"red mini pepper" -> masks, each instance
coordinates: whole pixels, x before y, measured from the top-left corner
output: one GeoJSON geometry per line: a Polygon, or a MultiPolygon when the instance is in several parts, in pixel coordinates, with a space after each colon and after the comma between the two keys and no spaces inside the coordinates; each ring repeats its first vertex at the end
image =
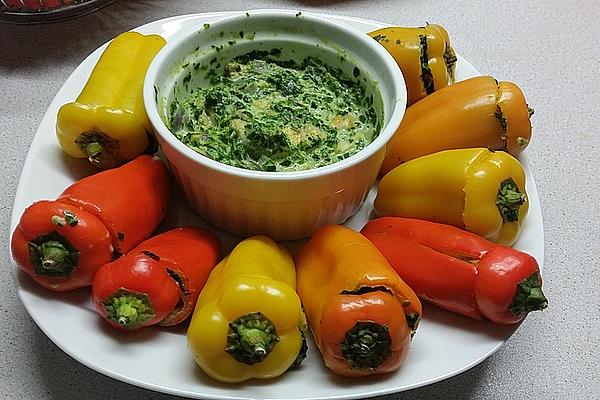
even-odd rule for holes
{"type": "Polygon", "coordinates": [[[133,330],[156,324],[167,326],[178,324],[187,318],[192,312],[198,297],[211,271],[218,261],[220,252],[220,241],[216,235],[202,228],[186,227],[171,230],[144,241],[126,255],[101,267],[96,274],[92,284],[92,296],[97,311],[111,326],[123,330],[133,330]]]}
{"type": "Polygon", "coordinates": [[[494,243],[477,235],[453,226],[423,220],[398,217],[385,217],[369,221],[361,231],[381,252],[396,271],[421,298],[442,308],[476,319],[488,319],[497,324],[512,324],[521,321],[529,312],[546,308],[548,304],[541,287],[542,283],[538,263],[532,256],[513,248],[494,243]]]}
{"type": "Polygon", "coordinates": [[[113,252],[111,238],[105,225],[94,215],[66,202],[45,200],[34,203],[26,209],[12,237],[11,248],[13,256],[20,268],[44,288],[55,291],[64,291],[89,285],[99,266],[111,261],[113,252]]]}
{"type": "Polygon", "coordinates": [[[70,186],[59,196],[59,200],[65,200],[78,205],[96,215],[105,223],[111,234],[115,251],[125,254],[143,240],[147,239],[156,228],[165,215],[170,193],[170,178],[167,169],[160,160],[149,155],[142,155],[120,167],[103,171],[85,178],[70,186]]]}
{"type": "Polygon", "coordinates": [[[165,214],[170,192],[170,181],[168,171],[161,161],[145,154],[118,168],[104,171],[84,178],[70,186],[54,201],[48,200],[38,201],[25,210],[13,234],[11,242],[12,254],[19,268],[29,275],[41,286],[54,291],[65,291],[90,285],[96,270],[102,265],[109,262],[150,236],[165,214]]]}

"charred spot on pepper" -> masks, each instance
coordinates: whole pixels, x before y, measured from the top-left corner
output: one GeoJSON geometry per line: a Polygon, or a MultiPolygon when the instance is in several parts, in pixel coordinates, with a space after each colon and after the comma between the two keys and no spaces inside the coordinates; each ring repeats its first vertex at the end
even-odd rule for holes
{"type": "Polygon", "coordinates": [[[447,72],[452,82],[456,81],[455,80],[455,65],[457,61],[457,57],[454,50],[450,44],[446,42],[443,54],[443,58],[446,66],[447,72]]]}
{"type": "Polygon", "coordinates": [[[263,361],[270,353],[279,340],[274,324],[265,316],[260,312],[256,312],[244,315],[229,323],[229,326],[225,351],[238,361],[248,365],[252,365],[263,361]]]}
{"type": "Polygon", "coordinates": [[[75,142],[81,151],[86,154],[90,162],[95,166],[102,168],[110,168],[118,166],[120,162],[119,158],[120,146],[119,141],[96,129],[94,129],[80,134],[75,140],[75,142]]]}
{"type": "Polygon", "coordinates": [[[412,339],[416,332],[422,316],[417,313],[415,311],[414,313],[410,313],[405,315],[411,338],[412,339]]]}
{"type": "Polygon", "coordinates": [[[30,260],[37,275],[52,277],[69,277],[76,268],[80,254],[80,251],[74,247],[61,235],[58,232],[54,231],[47,234],[39,236],[27,243],[30,260]]]}
{"type": "Polygon", "coordinates": [[[299,368],[302,363],[306,358],[308,350],[308,346],[307,342],[306,335],[302,330],[300,330],[302,339],[301,347],[297,356],[293,362],[288,369],[294,369],[299,368]]]}
{"type": "MultiPolygon", "coordinates": [[[[157,255],[149,251],[145,251],[147,250],[141,252],[143,253],[143,254],[156,261],[160,261],[160,257],[157,255]]],[[[169,271],[168,268],[167,271],[169,271]]]]}
{"type": "Polygon", "coordinates": [[[112,253],[111,258],[112,261],[114,261],[122,256],[123,254],[122,252],[118,250],[114,250],[112,253]]]}
{"type": "Polygon", "coordinates": [[[393,292],[388,288],[384,286],[361,286],[359,287],[351,290],[347,289],[341,291],[340,294],[356,295],[360,295],[369,293],[378,292],[384,292],[393,295],[393,292]]]}
{"type": "Polygon", "coordinates": [[[187,287],[184,276],[180,273],[177,271],[173,270],[169,268],[165,268],[170,278],[174,280],[179,287],[182,293],[186,295],[192,294],[191,293],[187,288],[187,287]]]}
{"type": "Polygon", "coordinates": [[[383,41],[388,41],[387,36],[378,34],[372,37],[372,38],[379,43],[381,43],[383,41]]]}
{"type": "Polygon", "coordinates": [[[434,82],[434,78],[429,65],[428,44],[426,35],[419,35],[420,55],[421,78],[426,94],[430,94],[435,91],[434,82]]]}
{"type": "Polygon", "coordinates": [[[392,342],[388,326],[379,324],[371,321],[357,321],[353,327],[345,333],[345,339],[340,344],[343,356],[346,360],[350,368],[361,370],[375,370],[389,358],[392,353],[391,348],[392,342]]]}
{"type": "Polygon", "coordinates": [[[54,225],[63,226],[69,225],[70,226],[76,226],[79,222],[79,221],[76,215],[72,212],[68,210],[63,210],[62,212],[62,216],[58,215],[54,215],[51,217],[51,221],[54,225]]]}
{"type": "MultiPolygon", "coordinates": [[[[192,293],[187,290],[187,286],[184,278],[181,274],[174,270],[167,268],[166,267],[166,271],[170,278],[174,280],[180,290],[180,297],[172,312],[164,319],[169,319],[169,317],[176,314],[185,308],[186,304],[186,297],[192,293]]],[[[150,252],[146,252],[149,253],[155,255],[150,252]]]]}
{"type": "Polygon", "coordinates": [[[117,232],[117,238],[119,241],[123,241],[125,238],[125,234],[122,232],[117,232]]]}

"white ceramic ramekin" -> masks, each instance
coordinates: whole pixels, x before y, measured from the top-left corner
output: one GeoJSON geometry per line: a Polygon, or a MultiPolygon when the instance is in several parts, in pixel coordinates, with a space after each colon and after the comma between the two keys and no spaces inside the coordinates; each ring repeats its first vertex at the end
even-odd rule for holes
{"type": "Polygon", "coordinates": [[[217,227],[236,235],[244,237],[255,234],[266,234],[276,240],[292,240],[308,237],[321,225],[342,223],[357,211],[375,180],[384,156],[385,146],[400,124],[406,105],[406,90],[403,77],[395,61],[385,49],[367,35],[341,23],[316,15],[291,11],[272,11],[266,10],[244,13],[200,26],[169,41],[157,55],[148,70],[144,86],[145,107],[161,148],[176,179],[183,189],[190,205],[205,219],[217,227]],[[356,76],[363,81],[382,119],[382,130],[373,142],[356,154],[342,161],[327,166],[299,172],[265,172],[242,169],[222,164],[197,153],[178,140],[167,128],[161,117],[166,114],[173,99],[184,97],[197,86],[206,83],[206,77],[201,74],[208,67],[220,67],[236,56],[255,50],[269,50],[274,48],[282,49],[282,58],[300,61],[308,55],[314,56],[342,70],[349,77],[356,76]]]}

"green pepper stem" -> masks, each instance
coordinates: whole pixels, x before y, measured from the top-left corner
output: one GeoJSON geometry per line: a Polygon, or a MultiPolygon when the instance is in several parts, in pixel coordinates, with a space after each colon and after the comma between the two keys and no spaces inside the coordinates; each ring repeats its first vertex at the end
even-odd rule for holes
{"type": "Polygon", "coordinates": [[[238,361],[250,365],[258,363],[264,360],[272,350],[279,339],[277,335],[275,327],[272,322],[261,313],[257,312],[244,315],[229,323],[229,329],[225,351],[231,355],[238,361]]]}
{"type": "Polygon", "coordinates": [[[117,323],[125,329],[129,330],[137,328],[141,326],[146,322],[155,316],[154,312],[147,294],[129,291],[121,288],[101,303],[106,313],[108,319],[117,323]]]}
{"type": "Polygon", "coordinates": [[[97,142],[90,142],[85,147],[88,157],[93,158],[94,158],[101,154],[103,150],[103,145],[97,142]]]}
{"type": "Polygon", "coordinates": [[[80,252],[71,246],[69,242],[56,232],[52,232],[48,234],[40,236],[33,240],[28,242],[29,257],[32,264],[37,275],[55,277],[69,277],[76,268],[80,252]]]}
{"type": "Polygon", "coordinates": [[[518,283],[516,289],[515,295],[509,308],[512,313],[518,316],[523,316],[532,311],[542,310],[548,307],[548,302],[541,288],[541,280],[538,272],[536,271],[518,283]]]}
{"type": "Polygon", "coordinates": [[[111,168],[117,166],[119,162],[120,144],[118,140],[114,139],[106,134],[97,130],[93,130],[82,133],[75,139],[75,143],[77,144],[81,151],[87,155],[90,162],[94,165],[101,168],[111,168]]]}
{"type": "Polygon", "coordinates": [[[497,195],[496,204],[501,215],[504,223],[511,222],[515,222],[519,220],[519,216],[518,214],[520,206],[524,204],[527,200],[526,194],[521,192],[519,188],[512,178],[508,178],[501,182],[497,195]]]}
{"type": "Polygon", "coordinates": [[[380,324],[369,321],[357,321],[355,325],[351,329],[346,332],[344,341],[340,344],[342,353],[348,364],[353,369],[370,370],[374,370],[382,364],[391,354],[391,338],[389,332],[388,327],[380,324]]]}

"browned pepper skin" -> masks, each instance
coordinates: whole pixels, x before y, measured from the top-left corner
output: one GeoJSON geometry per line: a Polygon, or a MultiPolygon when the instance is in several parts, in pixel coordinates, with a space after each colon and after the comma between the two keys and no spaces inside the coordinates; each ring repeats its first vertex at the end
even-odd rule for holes
{"type": "Polygon", "coordinates": [[[457,59],[454,50],[451,45],[448,33],[442,26],[434,24],[428,24],[422,27],[399,27],[395,26],[382,28],[368,34],[384,47],[393,57],[402,71],[407,87],[407,105],[413,104],[436,91],[454,83],[455,79],[455,64],[457,59]]]}

